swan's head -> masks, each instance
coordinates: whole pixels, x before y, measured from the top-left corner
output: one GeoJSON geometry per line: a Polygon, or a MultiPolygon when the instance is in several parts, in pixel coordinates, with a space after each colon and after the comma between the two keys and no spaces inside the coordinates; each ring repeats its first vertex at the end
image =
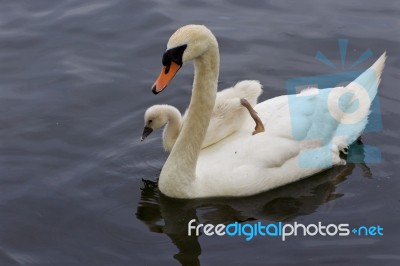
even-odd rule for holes
{"type": "Polygon", "coordinates": [[[148,136],[155,130],[166,125],[168,122],[168,116],[166,112],[165,111],[165,106],[163,105],[154,105],[147,109],[144,116],[144,128],[141,140],[142,141],[148,136]]]}
{"type": "Polygon", "coordinates": [[[167,49],[164,54],[162,60],[163,68],[152,88],[153,93],[157,94],[166,88],[169,83],[181,67],[185,63],[203,55],[211,47],[219,47],[216,38],[208,28],[202,25],[187,25],[178,29],[170,38],[167,45],[167,49]]]}

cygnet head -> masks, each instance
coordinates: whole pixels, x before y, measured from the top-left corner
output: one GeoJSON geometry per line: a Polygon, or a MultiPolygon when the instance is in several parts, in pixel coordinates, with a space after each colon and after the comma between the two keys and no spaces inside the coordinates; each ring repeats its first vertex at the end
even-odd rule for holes
{"type": "Polygon", "coordinates": [[[187,25],[178,29],[170,38],[167,45],[167,49],[164,54],[162,60],[163,68],[152,88],[153,93],[157,94],[166,88],[169,83],[174,77],[183,64],[203,55],[211,47],[219,47],[216,38],[208,28],[202,25],[187,25]]]}
{"type": "Polygon", "coordinates": [[[146,111],[144,115],[144,128],[141,140],[142,141],[148,136],[155,130],[166,125],[168,122],[168,118],[167,114],[165,110],[166,105],[154,105],[149,108],[146,111]]]}

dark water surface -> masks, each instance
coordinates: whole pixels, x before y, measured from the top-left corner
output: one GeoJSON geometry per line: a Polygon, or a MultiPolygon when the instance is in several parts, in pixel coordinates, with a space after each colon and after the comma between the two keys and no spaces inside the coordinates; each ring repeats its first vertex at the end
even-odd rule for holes
{"type": "Polygon", "coordinates": [[[182,263],[212,265],[233,264],[314,265],[400,265],[400,209],[399,148],[400,91],[398,87],[400,75],[400,6],[398,1],[307,1],[130,1],[126,0],[10,1],[3,0],[0,6],[0,265],[178,265],[182,263]],[[220,84],[224,88],[242,79],[259,79],[264,86],[263,100],[286,93],[285,82],[290,78],[333,73],[346,70],[369,47],[374,56],[351,70],[365,69],[386,49],[389,55],[379,92],[383,131],[365,134],[363,142],[381,149],[382,161],[378,164],[350,164],[332,169],[303,181],[253,197],[238,199],[172,200],[161,195],[154,183],[166,158],[161,146],[161,132],[154,134],[144,143],[140,143],[144,110],[155,102],[172,104],[184,110],[190,99],[193,66],[187,66],[180,72],[166,92],[155,97],[149,89],[161,68],[161,57],[168,38],[176,28],[189,23],[204,23],[212,29],[220,42],[221,56],[220,84]],[[243,237],[187,237],[187,222],[194,218],[203,223],[257,222],[346,223],[353,225],[381,225],[384,229],[384,237],[291,237],[286,242],[270,237],[257,237],[247,243],[243,237]],[[348,39],[347,62],[342,70],[337,41],[340,37],[348,39]],[[315,59],[316,51],[322,51],[338,68],[333,70],[315,59]]]}

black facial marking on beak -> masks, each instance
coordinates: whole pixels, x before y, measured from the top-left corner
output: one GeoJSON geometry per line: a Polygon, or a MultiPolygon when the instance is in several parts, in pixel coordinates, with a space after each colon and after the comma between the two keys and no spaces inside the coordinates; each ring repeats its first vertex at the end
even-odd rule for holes
{"type": "Polygon", "coordinates": [[[172,48],[170,49],[165,52],[162,59],[162,64],[166,67],[165,70],[165,74],[168,74],[171,63],[172,60],[180,66],[182,66],[183,62],[182,61],[183,54],[188,45],[185,44],[174,48],[172,48]]]}
{"type": "Polygon", "coordinates": [[[152,93],[157,94],[165,89],[174,77],[181,67],[183,63],[182,57],[187,45],[183,45],[170,49],[165,52],[163,56],[162,61],[163,66],[161,72],[152,87],[152,93]]]}
{"type": "Polygon", "coordinates": [[[143,133],[141,138],[141,142],[142,141],[148,136],[152,133],[153,129],[149,127],[145,126],[147,127],[144,127],[143,133]]]}

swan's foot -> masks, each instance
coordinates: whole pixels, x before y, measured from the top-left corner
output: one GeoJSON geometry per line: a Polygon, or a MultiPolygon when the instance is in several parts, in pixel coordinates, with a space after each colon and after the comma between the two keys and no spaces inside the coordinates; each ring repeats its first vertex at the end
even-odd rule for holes
{"type": "Polygon", "coordinates": [[[246,99],[242,98],[240,101],[241,105],[245,107],[249,112],[250,115],[254,120],[256,124],[255,129],[252,133],[252,135],[254,135],[265,131],[264,125],[263,124],[260,118],[257,113],[246,99]]]}

